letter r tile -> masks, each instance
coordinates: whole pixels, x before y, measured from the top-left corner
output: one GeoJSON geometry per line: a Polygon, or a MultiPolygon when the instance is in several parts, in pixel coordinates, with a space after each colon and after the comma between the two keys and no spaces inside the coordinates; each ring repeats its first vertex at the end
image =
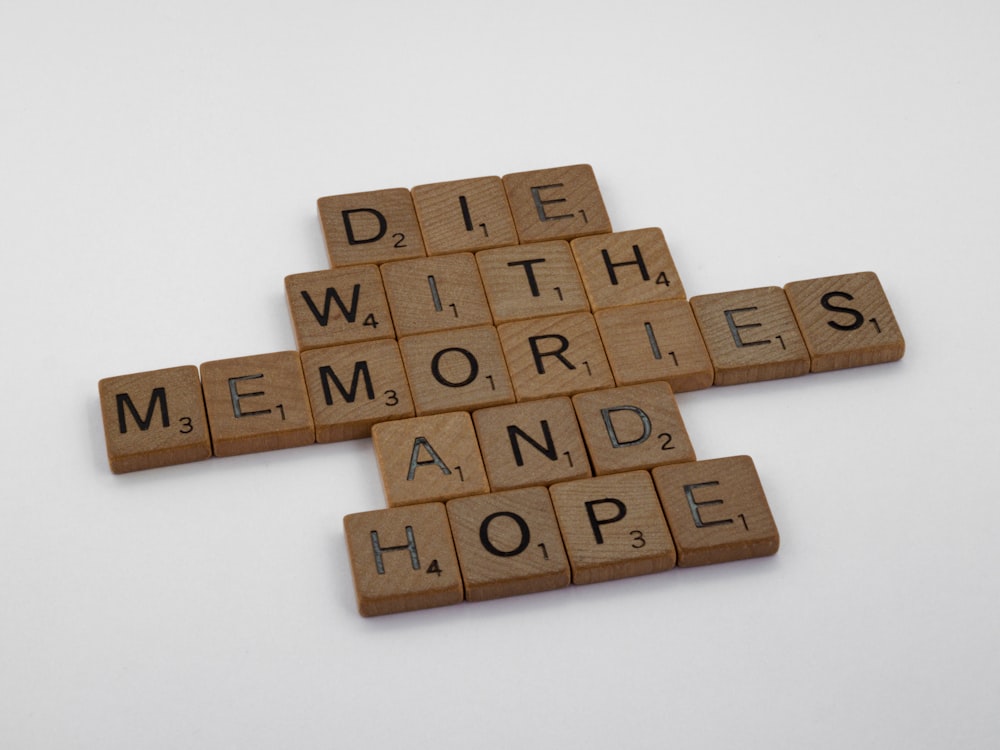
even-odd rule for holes
{"type": "Polygon", "coordinates": [[[771,555],[778,551],[779,535],[752,459],[748,455],[724,458],[658,467],[651,472],[677,548],[678,566],[687,567],[771,555]]]}
{"type": "Polygon", "coordinates": [[[323,197],[318,199],[318,210],[332,267],[362,264],[379,264],[390,261],[426,255],[410,191],[403,187],[358,193],[323,197]]]}
{"type": "Polygon", "coordinates": [[[347,515],[344,519],[344,528],[359,613],[364,616],[375,616],[456,604],[463,600],[463,584],[444,503],[434,502],[412,507],[375,510],[347,515]]]}
{"type": "Polygon", "coordinates": [[[198,371],[194,366],[177,367],[106,378],[99,381],[100,402],[110,468],[115,474],[206,459],[212,455],[209,429],[198,371]]]}

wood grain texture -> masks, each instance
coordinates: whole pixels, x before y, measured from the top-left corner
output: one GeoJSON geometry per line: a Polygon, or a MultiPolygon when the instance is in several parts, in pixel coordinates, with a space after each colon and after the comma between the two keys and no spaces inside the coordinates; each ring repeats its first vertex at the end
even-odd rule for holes
{"type": "Polygon", "coordinates": [[[550,487],[550,493],[570,562],[573,584],[587,584],[669,570],[674,567],[676,560],[674,545],[649,473],[644,470],[555,484],[550,487]]]}
{"type": "Polygon", "coordinates": [[[661,228],[646,228],[574,239],[571,244],[592,309],[597,310],[625,305],[686,298],[684,289],[661,228]]]}
{"type": "Polygon", "coordinates": [[[585,235],[612,232],[611,223],[592,168],[587,163],[508,174],[502,178],[520,242],[525,243],[561,239],[566,240],[585,235]]]}
{"type": "Polygon", "coordinates": [[[465,251],[473,251],[518,243],[518,238],[501,179],[498,175],[414,186],[411,192],[428,256],[465,251]]]}
{"type": "Polygon", "coordinates": [[[636,469],[648,469],[661,464],[694,461],[696,456],[672,391],[668,383],[661,381],[604,389],[575,395],[572,400],[595,474],[599,475],[618,473],[636,469]]]}
{"type": "Polygon", "coordinates": [[[467,412],[453,412],[379,423],[372,427],[372,441],[387,502],[390,508],[486,493],[490,491],[471,417],[467,412]]]}
{"type": "Polygon", "coordinates": [[[792,282],[785,285],[784,289],[810,355],[812,372],[821,372],[895,361],[903,357],[905,350],[904,339],[883,288],[876,274],[870,271],[792,282]]]}
{"type": "Polygon", "coordinates": [[[717,563],[775,554],[779,546],[779,535],[752,459],[748,456],[735,456],[725,458],[659,467],[651,472],[677,548],[678,566],[685,567],[717,563]]]}
{"type": "Polygon", "coordinates": [[[209,426],[205,410],[198,368],[188,365],[100,379],[98,386],[102,419],[110,468],[116,474],[202,460],[212,456],[209,426]]]}
{"type": "Polygon", "coordinates": [[[591,476],[591,467],[572,403],[568,397],[556,397],[478,410],[472,415],[489,483],[494,491],[538,485],[549,485],[555,482],[591,476]]]}
{"type": "Polygon", "coordinates": [[[399,344],[417,415],[473,409],[514,402],[515,396],[496,330],[492,325],[486,325],[447,331],[435,332],[400,338],[399,344]]]}
{"type": "Polygon", "coordinates": [[[502,324],[497,327],[508,368],[517,398],[521,401],[558,396],[613,386],[614,381],[593,316],[588,313],[572,313],[564,315],[533,319],[502,324]]]}
{"type": "Polygon", "coordinates": [[[548,492],[543,486],[459,499],[449,501],[446,506],[468,601],[480,601],[562,588],[570,585],[570,568],[548,492]]]}
{"type": "Polygon", "coordinates": [[[471,252],[454,254],[385,264],[380,268],[397,336],[401,337],[434,331],[447,330],[493,323],[492,318],[475,259],[471,252]]]}
{"type": "Polygon", "coordinates": [[[376,616],[456,604],[463,601],[463,584],[444,504],[437,502],[412,507],[383,509],[351,514],[344,517],[344,530],[359,613],[364,616],[376,616]]]}
{"type": "Polygon", "coordinates": [[[408,381],[396,341],[389,339],[309,350],[300,354],[301,362],[316,431],[316,442],[325,443],[370,437],[373,424],[414,416],[415,412],[408,381]]]}
{"type": "Polygon", "coordinates": [[[809,372],[809,355],[783,290],[777,287],[764,287],[692,297],[690,303],[711,358],[715,372],[715,385],[728,385],[792,377],[809,372]]]}
{"type": "Polygon", "coordinates": [[[714,383],[714,369],[703,339],[688,302],[684,300],[668,300],[600,310],[593,314],[617,385],[628,385],[657,380],[668,381],[675,393],[709,388],[714,383]]]}
{"type": "Polygon", "coordinates": [[[314,443],[314,428],[309,400],[304,381],[298,351],[286,351],[205,362],[200,369],[206,408],[211,429],[213,451],[216,456],[230,456],[306,445],[314,443]]]}
{"type": "Polygon", "coordinates": [[[378,267],[374,265],[362,265],[290,275],[285,278],[286,298],[298,349],[304,350],[379,339],[394,338],[395,334],[378,267]]]}
{"type": "Polygon", "coordinates": [[[496,323],[575,312],[590,312],[589,304],[569,244],[562,240],[486,250],[475,254],[492,314],[496,323]]]}
{"type": "Polygon", "coordinates": [[[410,191],[404,188],[388,189],[322,197],[318,199],[317,204],[331,266],[336,267],[363,264],[376,264],[408,258],[420,257],[426,254],[410,191]]]}

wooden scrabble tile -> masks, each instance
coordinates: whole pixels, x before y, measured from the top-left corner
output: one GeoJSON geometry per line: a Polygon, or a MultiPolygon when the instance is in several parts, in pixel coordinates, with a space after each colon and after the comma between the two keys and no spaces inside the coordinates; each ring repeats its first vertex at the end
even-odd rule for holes
{"type": "Polygon", "coordinates": [[[548,485],[554,482],[591,476],[591,467],[572,403],[568,397],[557,397],[477,410],[472,414],[489,483],[494,491],[511,489],[535,485],[548,485]]]}
{"type": "Polygon", "coordinates": [[[588,313],[570,313],[570,314],[505,323],[497,327],[510,375],[519,401],[563,395],[612,386],[614,382],[593,316],[588,313]]]}
{"type": "Polygon", "coordinates": [[[550,494],[570,562],[573,584],[585,584],[669,570],[674,567],[676,559],[675,548],[648,471],[636,471],[556,484],[550,487],[550,494]]]}
{"type": "Polygon", "coordinates": [[[517,244],[518,239],[501,178],[496,176],[484,177],[421,185],[412,188],[412,196],[428,255],[467,251],[517,244]]]}
{"type": "Polygon", "coordinates": [[[779,546],[779,536],[752,459],[747,455],[659,467],[651,472],[676,545],[678,566],[687,567],[776,554],[779,546]]]}
{"type": "Polygon", "coordinates": [[[574,312],[590,312],[589,304],[569,244],[561,240],[549,242],[499,248],[479,252],[475,256],[495,323],[574,312]]]}
{"type": "Polygon", "coordinates": [[[380,268],[396,331],[397,337],[492,323],[492,319],[474,256],[470,253],[457,253],[448,255],[385,264],[380,268]]]}
{"type": "Polygon", "coordinates": [[[695,452],[692,446],[671,388],[665,381],[646,383],[588,392],[575,395],[572,400],[595,474],[600,475],[617,473],[635,469],[648,469],[661,464],[691,461],[695,460],[695,452]]]}
{"type": "Polygon", "coordinates": [[[715,385],[727,385],[791,377],[808,373],[810,364],[809,356],[784,292],[778,287],[759,288],[691,297],[690,303],[715,369],[715,385]]]}
{"type": "Polygon", "coordinates": [[[380,423],[372,426],[372,440],[388,505],[396,507],[490,492],[471,417],[467,412],[452,412],[380,423]]]}
{"type": "Polygon", "coordinates": [[[870,271],[788,283],[784,288],[811,357],[811,372],[820,372],[899,360],[904,354],[905,342],[878,277],[870,271]]]}
{"type": "Polygon", "coordinates": [[[686,299],[685,291],[662,232],[658,227],[635,230],[574,239],[571,244],[592,309],[597,310],[624,305],[673,299],[686,299]]]}
{"type": "Polygon", "coordinates": [[[286,297],[299,351],[350,343],[395,337],[395,333],[378,267],[374,265],[362,265],[291,275],[285,278],[286,297]]]}
{"type": "Polygon", "coordinates": [[[304,351],[300,355],[315,426],[316,442],[327,443],[369,437],[372,425],[380,422],[415,416],[415,409],[396,340],[379,340],[304,351]]]}
{"type": "Polygon", "coordinates": [[[110,469],[116,474],[200,460],[211,457],[211,444],[198,370],[193,366],[182,366],[106,378],[98,381],[100,402],[110,469]]]}
{"type": "Polygon", "coordinates": [[[229,456],[306,445],[314,442],[314,425],[298,352],[287,351],[205,362],[200,370],[214,453],[218,456],[229,456]]]}
{"type": "Polygon", "coordinates": [[[448,501],[446,506],[464,583],[466,601],[480,601],[562,588],[570,585],[570,568],[547,489],[542,486],[448,501]]]}
{"type": "Polygon", "coordinates": [[[485,325],[451,331],[435,332],[400,338],[399,344],[417,415],[466,410],[512,402],[515,398],[496,330],[492,325],[485,325]]]}
{"type": "Polygon", "coordinates": [[[599,310],[594,315],[617,385],[627,385],[658,380],[668,381],[674,392],[692,391],[709,387],[713,384],[714,374],[712,363],[689,304],[686,300],[667,300],[636,305],[599,310]]]}
{"type": "Polygon", "coordinates": [[[510,174],[504,176],[503,181],[520,242],[524,243],[573,238],[585,235],[612,232],[611,225],[592,167],[586,163],[510,174]]]}
{"type": "Polygon", "coordinates": [[[379,264],[390,261],[426,255],[410,191],[404,188],[395,188],[319,198],[317,203],[331,265],[335,267],[362,264],[379,264]]]}
{"type": "Polygon", "coordinates": [[[444,503],[437,502],[404,508],[391,508],[350,514],[344,517],[344,528],[359,613],[364,616],[374,616],[455,604],[463,601],[463,584],[444,503]]]}

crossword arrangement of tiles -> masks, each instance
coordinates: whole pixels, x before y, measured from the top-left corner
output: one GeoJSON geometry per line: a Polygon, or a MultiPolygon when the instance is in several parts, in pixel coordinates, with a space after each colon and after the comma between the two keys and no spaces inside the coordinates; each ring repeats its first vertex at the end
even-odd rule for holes
{"type": "Polygon", "coordinates": [[[317,201],[332,268],[289,276],[284,281],[298,350],[220,360],[102,379],[99,388],[109,463],[115,473],[287,447],[371,437],[387,501],[386,509],[348,514],[343,523],[360,614],[368,616],[520,594],[692,566],[774,554],[780,539],[753,462],[747,455],[697,461],[673,393],[893,361],[904,355],[903,337],[876,274],[862,272],[688,298],[660,228],[614,232],[591,166],[574,166],[321,198],[317,201]]]}

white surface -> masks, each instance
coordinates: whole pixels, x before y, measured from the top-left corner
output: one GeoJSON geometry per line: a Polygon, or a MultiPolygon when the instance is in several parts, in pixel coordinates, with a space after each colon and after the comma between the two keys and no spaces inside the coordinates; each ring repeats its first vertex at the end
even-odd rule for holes
{"type": "Polygon", "coordinates": [[[1000,109],[1000,5],[988,2],[591,3],[286,3],[271,11],[262,3],[9,3],[0,16],[0,240],[5,260],[2,469],[0,508],[0,746],[6,748],[328,748],[390,743],[410,747],[989,747],[1000,733],[1000,513],[995,479],[999,401],[994,387],[1000,109]],[[368,620],[356,614],[341,525],[343,515],[384,504],[368,441],[288,450],[114,477],[106,467],[96,385],[100,377],[294,347],[283,295],[283,276],[327,265],[314,200],[325,195],[577,163],[592,163],[616,229],[662,226],[690,296],[865,269],[878,272],[908,341],[907,357],[894,365],[681,395],[681,408],[699,457],[753,455],[782,535],[782,550],[772,558],[368,620]]]}

